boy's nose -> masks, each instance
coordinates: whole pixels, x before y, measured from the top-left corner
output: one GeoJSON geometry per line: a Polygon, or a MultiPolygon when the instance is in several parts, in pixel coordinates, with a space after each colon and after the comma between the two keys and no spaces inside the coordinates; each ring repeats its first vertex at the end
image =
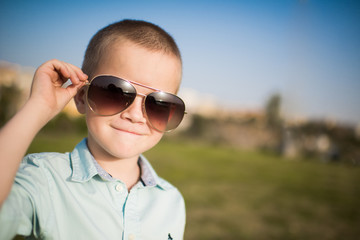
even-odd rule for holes
{"type": "Polygon", "coordinates": [[[121,113],[120,112],[120,116],[122,119],[126,119],[129,120],[134,123],[145,123],[146,121],[146,119],[143,112],[143,106],[142,108],[143,101],[143,97],[141,96],[137,96],[132,104],[125,110],[121,113]]]}

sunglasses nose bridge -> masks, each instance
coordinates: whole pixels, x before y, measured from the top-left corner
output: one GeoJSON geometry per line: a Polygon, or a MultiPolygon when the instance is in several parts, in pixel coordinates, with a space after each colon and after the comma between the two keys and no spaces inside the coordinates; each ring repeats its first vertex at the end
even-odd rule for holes
{"type": "Polygon", "coordinates": [[[131,120],[132,122],[136,122],[140,123],[141,122],[145,123],[146,122],[146,118],[144,108],[144,101],[141,94],[137,94],[137,96],[140,95],[141,99],[134,98],[134,99],[130,105],[120,113],[120,117],[123,118],[125,118],[131,120]]]}
{"type": "MultiPolygon", "coordinates": [[[[137,97],[141,98],[142,106],[142,110],[144,110],[145,105],[145,100],[147,95],[145,94],[140,93],[136,92],[136,96],[133,102],[135,101],[136,97],[137,97]]],[[[144,111],[142,112],[145,113],[144,111]]]]}
{"type": "Polygon", "coordinates": [[[146,95],[141,93],[136,92],[136,95],[141,97],[144,98],[146,97],[146,95]]]}

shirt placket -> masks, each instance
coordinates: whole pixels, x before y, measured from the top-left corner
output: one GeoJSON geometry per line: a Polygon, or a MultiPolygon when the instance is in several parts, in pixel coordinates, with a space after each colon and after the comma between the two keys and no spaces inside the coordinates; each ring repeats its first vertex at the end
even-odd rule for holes
{"type": "Polygon", "coordinates": [[[126,240],[137,240],[141,239],[140,234],[140,218],[138,208],[138,192],[139,190],[137,186],[134,186],[130,191],[127,196],[124,205],[123,212],[124,218],[123,216],[124,224],[124,234],[123,239],[126,240]]]}

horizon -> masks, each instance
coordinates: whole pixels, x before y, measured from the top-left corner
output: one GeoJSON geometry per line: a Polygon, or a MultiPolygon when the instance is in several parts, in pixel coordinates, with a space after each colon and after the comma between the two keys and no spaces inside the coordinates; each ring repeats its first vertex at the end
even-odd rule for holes
{"type": "MultiPolygon", "coordinates": [[[[260,108],[248,107],[239,107],[235,105],[223,103],[216,98],[217,97],[208,93],[203,93],[193,88],[181,88],[178,95],[183,99],[186,105],[186,111],[191,114],[198,114],[205,117],[219,117],[221,118],[225,116],[230,117],[258,116],[257,117],[265,116],[266,108],[266,100],[260,108]],[[191,102],[195,101],[195,103],[191,102]]],[[[29,93],[33,75],[37,69],[30,66],[23,66],[19,64],[0,60],[0,69],[5,69],[12,70],[16,73],[18,78],[0,78],[0,85],[2,84],[1,80],[7,80],[14,81],[20,89],[25,95],[29,93]]],[[[329,118],[314,118],[299,115],[295,117],[286,116],[283,112],[280,112],[282,118],[287,123],[293,124],[317,122],[322,122],[326,124],[352,127],[356,130],[360,128],[360,122],[354,123],[344,122],[329,118]]],[[[63,110],[64,112],[73,116],[82,116],[77,111],[75,106],[71,101],[63,110]]]]}

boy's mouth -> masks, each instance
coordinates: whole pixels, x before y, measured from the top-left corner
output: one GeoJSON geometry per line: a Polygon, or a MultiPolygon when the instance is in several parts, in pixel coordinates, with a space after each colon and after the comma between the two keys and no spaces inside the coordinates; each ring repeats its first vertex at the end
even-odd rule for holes
{"type": "Polygon", "coordinates": [[[118,131],[127,133],[132,134],[139,136],[145,135],[143,134],[129,130],[116,127],[113,127],[114,129],[118,131]]]}

